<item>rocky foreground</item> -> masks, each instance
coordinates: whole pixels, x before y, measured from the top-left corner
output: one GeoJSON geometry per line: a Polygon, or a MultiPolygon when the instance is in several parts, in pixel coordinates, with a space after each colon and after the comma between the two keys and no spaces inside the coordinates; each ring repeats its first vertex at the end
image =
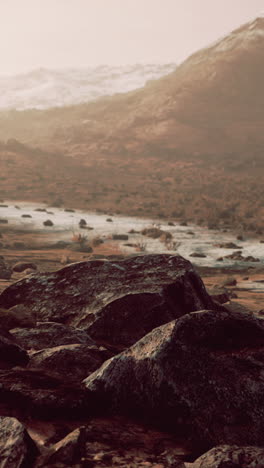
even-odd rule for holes
{"type": "Polygon", "coordinates": [[[53,273],[32,273],[6,288],[0,295],[0,468],[53,467],[151,467],[155,468],[264,467],[264,321],[249,311],[224,307],[208,294],[201,279],[190,262],[179,256],[161,255],[145,255],[116,261],[103,260],[75,263],[53,273]]]}

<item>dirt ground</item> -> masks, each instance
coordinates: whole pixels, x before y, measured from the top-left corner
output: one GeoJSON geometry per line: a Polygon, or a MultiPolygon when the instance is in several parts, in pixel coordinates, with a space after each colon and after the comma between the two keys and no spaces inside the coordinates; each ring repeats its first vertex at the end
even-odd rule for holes
{"type": "Polygon", "coordinates": [[[264,268],[259,268],[259,269],[247,271],[237,271],[233,273],[225,271],[221,271],[217,270],[214,274],[210,272],[202,272],[200,273],[206,287],[209,292],[215,287],[221,286],[225,281],[229,277],[235,278],[238,284],[227,289],[233,292],[237,297],[232,297],[232,302],[242,305],[253,312],[257,312],[264,309],[264,268]],[[261,284],[263,281],[263,288],[260,290],[253,289],[249,286],[252,282],[261,284]]]}

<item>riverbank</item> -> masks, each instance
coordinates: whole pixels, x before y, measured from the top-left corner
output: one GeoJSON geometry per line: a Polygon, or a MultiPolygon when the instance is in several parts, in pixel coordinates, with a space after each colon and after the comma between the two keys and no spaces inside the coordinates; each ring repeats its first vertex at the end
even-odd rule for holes
{"type": "Polygon", "coordinates": [[[192,261],[195,265],[204,267],[244,269],[264,261],[264,253],[263,238],[255,238],[243,235],[236,235],[231,231],[226,229],[222,230],[210,229],[185,222],[180,223],[173,219],[168,220],[122,216],[111,213],[96,213],[57,207],[49,207],[44,204],[20,202],[7,202],[0,204],[0,231],[2,235],[1,247],[16,248],[18,241],[21,249],[56,247],[56,243],[69,243],[76,242],[78,238],[87,243],[94,249],[96,243],[103,243],[106,248],[111,241],[111,248],[124,255],[131,255],[139,252],[154,253],[177,253],[192,261]]]}
{"type": "Polygon", "coordinates": [[[238,238],[231,232],[205,228],[192,224],[161,220],[122,216],[111,213],[95,213],[57,207],[49,207],[44,204],[17,201],[13,202],[8,201],[0,205],[0,253],[12,273],[10,279],[0,279],[0,291],[30,272],[31,271],[14,272],[13,268],[16,263],[34,263],[37,271],[44,272],[55,271],[70,263],[103,258],[117,258],[149,253],[162,253],[179,254],[192,262],[202,277],[208,290],[213,294],[219,290],[227,292],[232,300],[256,312],[263,309],[264,297],[264,245],[259,238],[242,237],[238,238]],[[232,285],[225,285],[229,278],[235,279],[232,285]]]}

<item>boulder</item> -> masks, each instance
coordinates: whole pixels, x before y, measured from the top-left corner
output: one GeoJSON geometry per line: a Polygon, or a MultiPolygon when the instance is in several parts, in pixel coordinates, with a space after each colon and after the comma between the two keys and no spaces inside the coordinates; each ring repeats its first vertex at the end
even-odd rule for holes
{"type": "Polygon", "coordinates": [[[226,288],[222,288],[214,287],[210,290],[210,294],[213,300],[221,304],[223,304],[227,303],[230,299],[230,295],[227,289],[226,288]]]}
{"type": "Polygon", "coordinates": [[[54,224],[52,221],[48,219],[49,220],[44,221],[43,224],[44,226],[49,227],[53,226],[54,224]]]}
{"type": "Polygon", "coordinates": [[[81,220],[80,218],[79,225],[81,227],[86,227],[87,225],[87,224],[86,220],[82,218],[81,220]]]}
{"type": "Polygon", "coordinates": [[[188,314],[176,320],[155,329],[130,348],[113,358],[107,361],[84,381],[87,389],[101,400],[101,404],[117,413],[129,413],[191,438],[194,444],[204,449],[223,443],[245,445],[264,445],[264,378],[264,321],[253,316],[236,312],[212,311],[200,311],[188,314]]]}
{"type": "Polygon", "coordinates": [[[232,242],[225,242],[227,243],[223,243],[215,244],[214,247],[228,249],[241,249],[242,247],[243,246],[239,246],[232,242]]]}
{"type": "Polygon", "coordinates": [[[69,345],[63,345],[37,351],[31,354],[29,367],[41,369],[54,372],[67,380],[81,380],[101,366],[104,361],[112,356],[106,349],[102,348],[100,349],[96,346],[76,344],[71,344],[69,345]]]}
{"type": "Polygon", "coordinates": [[[244,447],[224,445],[223,446],[219,446],[212,449],[200,457],[193,463],[186,463],[186,468],[256,468],[260,468],[264,467],[264,448],[256,447],[252,446],[244,447]]]}
{"type": "Polygon", "coordinates": [[[37,265],[35,263],[29,262],[17,262],[12,268],[14,272],[22,272],[28,269],[37,270],[37,265]]]}
{"type": "Polygon", "coordinates": [[[0,337],[0,369],[7,368],[18,366],[26,366],[29,360],[27,352],[18,345],[12,341],[12,335],[9,339],[8,333],[7,335],[1,334],[0,337]]]}
{"type": "Polygon", "coordinates": [[[242,255],[242,251],[236,251],[231,254],[224,257],[225,258],[237,261],[248,262],[260,262],[260,260],[259,259],[252,256],[249,256],[245,257],[242,255]]]}
{"type": "Polygon", "coordinates": [[[11,332],[18,343],[26,349],[32,349],[39,350],[56,346],[60,346],[64,345],[73,344],[93,345],[94,343],[84,330],[78,329],[58,323],[48,322],[38,322],[35,328],[26,329],[20,328],[13,329],[11,332]]]}
{"type": "MultiPolygon", "coordinates": [[[[223,282],[222,285],[213,285],[209,290],[209,292],[213,300],[218,302],[219,303],[224,304],[229,301],[230,301],[231,298],[236,298],[238,297],[233,288],[229,286],[226,287],[224,286],[225,282],[223,282]]],[[[231,278],[230,282],[234,282],[231,278]]],[[[229,282],[228,280],[226,281],[229,282]]]]}
{"type": "Polygon", "coordinates": [[[112,239],[115,240],[123,240],[125,241],[129,239],[129,236],[126,234],[113,234],[112,239]]]}
{"type": "Polygon", "coordinates": [[[203,253],[201,252],[194,252],[190,254],[190,257],[199,258],[204,258],[208,257],[203,253]]]}
{"type": "Polygon", "coordinates": [[[67,375],[60,377],[53,372],[49,372],[42,369],[36,369],[17,367],[11,369],[0,370],[0,379],[1,383],[0,392],[0,405],[5,407],[5,410],[14,414],[18,414],[27,418],[31,416],[52,419],[58,417],[69,418],[73,417],[77,419],[92,413],[96,409],[99,413],[99,409],[92,397],[88,398],[82,385],[67,378],[67,375]]]}
{"type": "Polygon", "coordinates": [[[36,321],[34,315],[29,309],[21,304],[17,304],[19,305],[13,306],[10,310],[0,309],[0,330],[4,330],[7,331],[17,327],[24,328],[28,328],[36,326],[36,321]]]}
{"type": "Polygon", "coordinates": [[[72,264],[54,273],[39,273],[33,276],[25,278],[11,285],[0,296],[0,306],[10,307],[21,302],[30,307],[37,315],[39,321],[52,321],[61,322],[84,328],[101,342],[120,345],[120,349],[130,345],[139,339],[152,329],[189,312],[204,309],[211,309],[216,307],[206,291],[201,279],[193,268],[191,263],[179,256],[173,255],[146,255],[112,261],[91,261],[72,264]]]}
{"type": "Polygon", "coordinates": [[[23,425],[16,419],[11,417],[4,417],[0,416],[0,458],[1,468],[22,468],[26,467],[28,468],[32,467],[38,451],[32,439],[31,439],[23,425]]]}

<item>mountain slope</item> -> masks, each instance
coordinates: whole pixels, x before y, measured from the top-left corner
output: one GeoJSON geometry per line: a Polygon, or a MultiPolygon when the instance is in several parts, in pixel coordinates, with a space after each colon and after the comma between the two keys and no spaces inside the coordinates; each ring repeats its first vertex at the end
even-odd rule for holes
{"type": "MultiPolygon", "coordinates": [[[[51,189],[53,198],[59,193],[67,202],[75,202],[89,209],[97,208],[150,216],[180,217],[199,222],[238,228],[264,229],[263,184],[264,154],[264,18],[257,18],[214,44],[192,55],[172,73],[148,84],[142,89],[76,106],[38,111],[0,113],[0,139],[15,138],[32,145],[38,145],[48,151],[57,151],[70,157],[72,166],[67,185],[51,189]],[[83,180],[79,187],[79,176],[83,180]]],[[[8,179],[1,196],[6,197],[8,179]]]]}
{"type": "Polygon", "coordinates": [[[81,137],[89,143],[94,137],[93,126],[99,131],[104,143],[97,146],[101,148],[107,143],[115,143],[113,150],[120,150],[120,146],[138,153],[152,151],[153,143],[163,151],[174,149],[193,154],[217,154],[237,152],[258,151],[264,142],[264,135],[262,131],[264,120],[264,95],[263,91],[264,73],[264,19],[260,18],[240,28],[215,44],[194,54],[171,74],[153,83],[141,90],[103,102],[96,107],[87,107],[86,117],[90,121],[82,128],[77,123],[72,133],[72,142],[78,129],[81,137]]]}

